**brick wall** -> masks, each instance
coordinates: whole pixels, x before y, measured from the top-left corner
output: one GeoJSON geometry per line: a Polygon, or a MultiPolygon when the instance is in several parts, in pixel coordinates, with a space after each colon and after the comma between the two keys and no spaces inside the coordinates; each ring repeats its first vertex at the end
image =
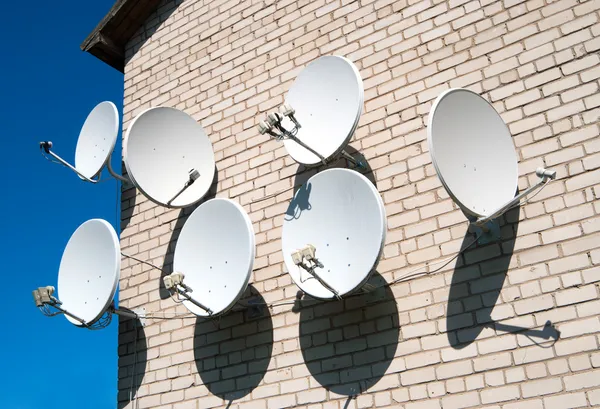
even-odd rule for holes
{"type": "MultiPolygon", "coordinates": [[[[124,258],[119,295],[122,306],[145,307],[150,316],[145,327],[121,321],[119,340],[119,407],[278,409],[288,407],[319,409],[365,408],[448,409],[464,407],[550,409],[600,406],[600,294],[600,201],[599,79],[600,75],[600,0],[342,1],[165,0],[128,45],[125,75],[124,130],[142,109],[160,105],[180,108],[200,121],[212,139],[218,171],[216,184],[210,196],[228,197],[242,204],[253,220],[258,250],[250,288],[245,296],[271,303],[289,302],[261,311],[233,311],[217,323],[196,321],[160,287],[161,271],[124,258]],[[379,294],[362,295],[340,302],[318,303],[296,299],[297,291],[282,263],[281,227],[292,189],[311,175],[288,156],[283,145],[257,133],[255,123],[279,104],[301,68],[320,55],[344,55],[358,66],[365,85],[365,109],[351,146],[365,155],[388,214],[387,243],[374,280],[388,283],[417,269],[432,273],[398,282],[379,294]],[[488,98],[509,125],[518,152],[521,190],[535,182],[538,165],[556,169],[559,178],[523,207],[502,217],[502,241],[469,249],[445,267],[442,263],[472,241],[465,218],[442,188],[429,157],[425,125],[434,98],[449,87],[466,87],[488,98]],[[268,200],[252,203],[252,199],[289,189],[268,200]]],[[[170,270],[176,237],[191,210],[171,210],[155,205],[132,189],[122,192],[122,251],[170,270]]]]}

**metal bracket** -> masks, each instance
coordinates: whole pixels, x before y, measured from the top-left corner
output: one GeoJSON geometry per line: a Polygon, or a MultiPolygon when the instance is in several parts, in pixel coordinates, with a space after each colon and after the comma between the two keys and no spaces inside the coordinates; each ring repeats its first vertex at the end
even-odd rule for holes
{"type": "Polygon", "coordinates": [[[477,241],[479,245],[483,245],[499,241],[501,237],[500,227],[497,219],[493,219],[488,221],[484,224],[480,226],[472,224],[474,231],[478,237],[477,241]]]}
{"type": "Polygon", "coordinates": [[[354,158],[354,157],[344,150],[341,151],[341,156],[351,163],[356,167],[354,168],[366,169],[367,167],[364,158],[363,158],[359,156],[363,156],[358,154],[359,158],[354,158]]]}
{"type": "MultiPolygon", "coordinates": [[[[366,285],[372,287],[370,290],[365,290],[366,296],[366,304],[371,304],[380,302],[386,299],[386,291],[384,287],[383,286],[377,287],[372,286],[369,284],[366,285]]],[[[364,291],[364,286],[363,289],[364,291]]]]}
{"type": "Polygon", "coordinates": [[[267,307],[262,300],[258,297],[251,298],[253,299],[246,300],[247,305],[244,313],[246,320],[251,320],[263,317],[266,315],[264,309],[267,307]]]}
{"type": "Polygon", "coordinates": [[[195,169],[191,169],[189,172],[189,177],[188,179],[182,188],[167,202],[167,206],[170,207],[172,202],[174,201],[190,187],[200,176],[200,175],[199,171],[195,169]]]}
{"type": "Polygon", "coordinates": [[[137,318],[141,325],[144,327],[146,326],[146,308],[144,307],[139,307],[131,310],[137,315],[137,318]]]}

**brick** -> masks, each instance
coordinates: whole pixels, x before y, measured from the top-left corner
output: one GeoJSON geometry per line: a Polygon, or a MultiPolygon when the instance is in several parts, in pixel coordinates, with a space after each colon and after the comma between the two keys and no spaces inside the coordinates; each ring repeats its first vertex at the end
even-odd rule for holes
{"type": "Polygon", "coordinates": [[[582,128],[568,133],[562,134],[559,138],[562,146],[569,146],[591,138],[596,137],[599,133],[597,125],[594,125],[582,128]]]}
{"type": "Polygon", "coordinates": [[[484,404],[503,402],[519,398],[520,394],[518,386],[505,386],[500,388],[488,389],[481,392],[481,402],[484,404]]]}
{"type": "Polygon", "coordinates": [[[587,406],[587,402],[586,398],[585,393],[574,393],[570,394],[566,394],[549,397],[544,398],[544,403],[545,407],[559,409],[565,409],[576,408],[580,407],[587,406]]]}
{"type": "Polygon", "coordinates": [[[585,337],[566,340],[558,342],[555,346],[556,353],[558,356],[562,356],[569,355],[581,352],[594,350],[597,349],[597,342],[593,336],[585,336],[585,337]]]}
{"type": "Polygon", "coordinates": [[[558,307],[559,306],[574,304],[594,299],[598,297],[597,291],[595,285],[589,285],[583,287],[570,289],[558,292],[555,296],[558,307]]]}
{"type": "Polygon", "coordinates": [[[539,396],[556,393],[562,391],[563,387],[562,382],[560,378],[550,378],[533,382],[529,382],[525,383],[521,386],[522,394],[523,398],[528,398],[532,397],[539,396]]]}
{"type": "Polygon", "coordinates": [[[511,355],[508,353],[500,353],[502,354],[493,355],[475,359],[473,360],[474,364],[474,368],[476,372],[487,371],[491,369],[495,369],[510,366],[512,362],[511,355]]]}
{"type": "Polygon", "coordinates": [[[435,380],[435,373],[433,368],[424,368],[420,369],[410,370],[400,374],[401,384],[405,386],[423,383],[428,382],[435,380]]]}
{"type": "Polygon", "coordinates": [[[479,394],[476,392],[472,392],[470,393],[462,394],[458,395],[443,397],[442,400],[442,407],[445,409],[456,409],[472,407],[477,406],[480,404],[479,394]]]}

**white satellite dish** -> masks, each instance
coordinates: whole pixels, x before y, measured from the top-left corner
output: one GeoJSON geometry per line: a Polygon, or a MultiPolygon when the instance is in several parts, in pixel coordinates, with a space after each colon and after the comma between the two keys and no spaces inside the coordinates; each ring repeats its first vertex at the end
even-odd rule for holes
{"type": "Polygon", "coordinates": [[[539,168],[536,172],[541,179],[539,183],[517,196],[518,178],[517,156],[509,129],[490,103],[474,92],[461,88],[447,90],[438,96],[431,109],[428,126],[428,143],[433,163],[441,182],[451,197],[469,218],[477,225],[482,226],[514,206],[523,196],[555,177],[555,172],[539,168]]]}
{"type": "MultiPolygon", "coordinates": [[[[58,276],[58,293],[63,309],[78,317],[87,324],[91,324],[98,320],[107,310],[113,301],[120,276],[121,257],[119,240],[115,231],[107,221],[99,219],[92,219],[80,225],[70,238],[63,253],[58,276]]],[[[81,326],[81,322],[68,315],[64,315],[71,323],[81,326]]]]}
{"type": "Polygon", "coordinates": [[[165,107],[155,107],[143,111],[134,119],[126,133],[124,144],[124,161],[129,176],[133,184],[146,196],[155,203],[169,207],[179,208],[189,206],[199,201],[206,195],[213,181],[215,170],[215,163],[212,145],[201,125],[189,115],[177,109],[165,107]]]}
{"type": "Polygon", "coordinates": [[[340,298],[362,287],[376,267],[383,250],[387,228],[384,203],[375,186],[363,175],[352,170],[335,168],[321,172],[310,178],[303,188],[299,189],[291,203],[284,221],[282,235],[282,246],[284,261],[293,280],[304,292],[318,299],[340,298]]]}
{"type": "Polygon", "coordinates": [[[259,124],[260,133],[268,133],[284,142],[285,147],[294,160],[304,165],[311,166],[328,163],[336,159],[341,155],[358,165],[363,166],[344,150],[358,126],[364,101],[364,91],[362,79],[356,66],[348,59],[338,56],[324,56],[310,63],[297,77],[287,95],[285,103],[281,108],[281,113],[270,113],[266,121],[259,124]]]}
{"type": "Polygon", "coordinates": [[[173,269],[176,272],[165,278],[165,286],[176,291],[185,298],[184,305],[193,313],[202,317],[217,316],[225,313],[240,299],[248,285],[253,267],[255,252],[255,236],[250,218],[239,204],[228,199],[217,198],[209,200],[198,207],[189,217],[184,225],[178,238],[174,254],[173,269]]]}
{"type": "Polygon", "coordinates": [[[90,113],[81,129],[76,147],[75,158],[75,165],[73,166],[56,154],[51,151],[53,144],[49,141],[40,142],[40,148],[62,164],[75,172],[82,179],[89,182],[97,183],[99,179],[93,179],[98,176],[106,165],[111,175],[119,180],[127,182],[127,179],[115,173],[112,168],[110,159],[115,146],[119,128],[119,117],[117,108],[112,102],[106,101],[97,105],[90,113]]]}

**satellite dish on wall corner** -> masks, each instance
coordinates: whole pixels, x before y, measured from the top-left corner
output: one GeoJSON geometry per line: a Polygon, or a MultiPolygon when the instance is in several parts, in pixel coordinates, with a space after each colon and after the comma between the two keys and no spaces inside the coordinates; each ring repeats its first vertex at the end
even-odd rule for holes
{"type": "Polygon", "coordinates": [[[499,238],[499,228],[493,220],[518,204],[520,199],[555,178],[556,173],[542,168],[537,174],[541,178],[538,183],[516,196],[518,185],[518,159],[509,129],[500,116],[489,102],[476,93],[466,89],[455,88],[442,92],[434,102],[429,115],[427,132],[429,148],[433,164],[440,180],[449,195],[476,227],[482,228],[482,234],[494,230],[494,237],[483,237],[482,243],[499,238]]]}
{"type": "Polygon", "coordinates": [[[383,252],[387,227],[384,203],[375,186],[363,175],[355,171],[347,169],[333,168],[316,174],[307,181],[305,189],[299,189],[290,204],[284,220],[282,234],[282,248],[284,261],[292,279],[304,292],[317,299],[339,299],[363,287],[376,267],[383,252]]]}
{"type": "Polygon", "coordinates": [[[166,288],[177,293],[184,298],[183,303],[191,312],[200,317],[215,317],[224,314],[238,302],[247,288],[252,272],[255,255],[255,236],[250,218],[239,204],[229,199],[218,198],[209,200],[198,207],[188,218],[181,231],[175,248],[173,266],[174,273],[164,278],[166,288]]]}
{"type": "Polygon", "coordinates": [[[270,113],[265,121],[261,121],[258,127],[261,134],[267,133],[283,142],[290,156],[299,163],[308,166],[316,166],[332,162],[342,156],[362,168],[364,164],[347,153],[345,149],[356,129],[362,112],[364,101],[364,87],[359,71],[351,61],[341,56],[323,56],[313,61],[301,71],[291,87],[279,112],[270,113]]]}
{"type": "Polygon", "coordinates": [[[146,110],[137,115],[126,132],[124,141],[125,165],[132,182],[140,191],[152,201],[160,205],[173,208],[182,208],[197,203],[205,196],[213,182],[215,171],[215,163],[212,145],[202,126],[186,113],[175,108],[163,107],[154,107],[146,110]]]}
{"type": "MultiPolygon", "coordinates": [[[[120,275],[121,258],[119,241],[116,233],[112,226],[106,221],[101,219],[91,219],[80,225],[71,236],[63,252],[58,273],[58,289],[60,300],[54,296],[55,289],[51,286],[41,287],[33,291],[34,300],[37,306],[45,315],[50,316],[64,314],[68,321],[78,326],[94,329],[105,327],[110,323],[111,313],[116,312],[113,303],[120,275]]],[[[136,314],[128,313],[126,315],[131,316],[136,314]]]]}
{"type": "Polygon", "coordinates": [[[75,172],[82,180],[93,183],[97,183],[102,169],[106,166],[112,176],[123,182],[128,182],[128,179],[115,173],[111,166],[111,160],[119,130],[119,115],[116,106],[111,101],[104,101],[95,106],[88,115],[81,129],[78,139],[75,155],[75,165],[70,164],[52,151],[53,142],[47,141],[40,142],[40,148],[44,153],[48,154],[60,163],[75,172]]]}

